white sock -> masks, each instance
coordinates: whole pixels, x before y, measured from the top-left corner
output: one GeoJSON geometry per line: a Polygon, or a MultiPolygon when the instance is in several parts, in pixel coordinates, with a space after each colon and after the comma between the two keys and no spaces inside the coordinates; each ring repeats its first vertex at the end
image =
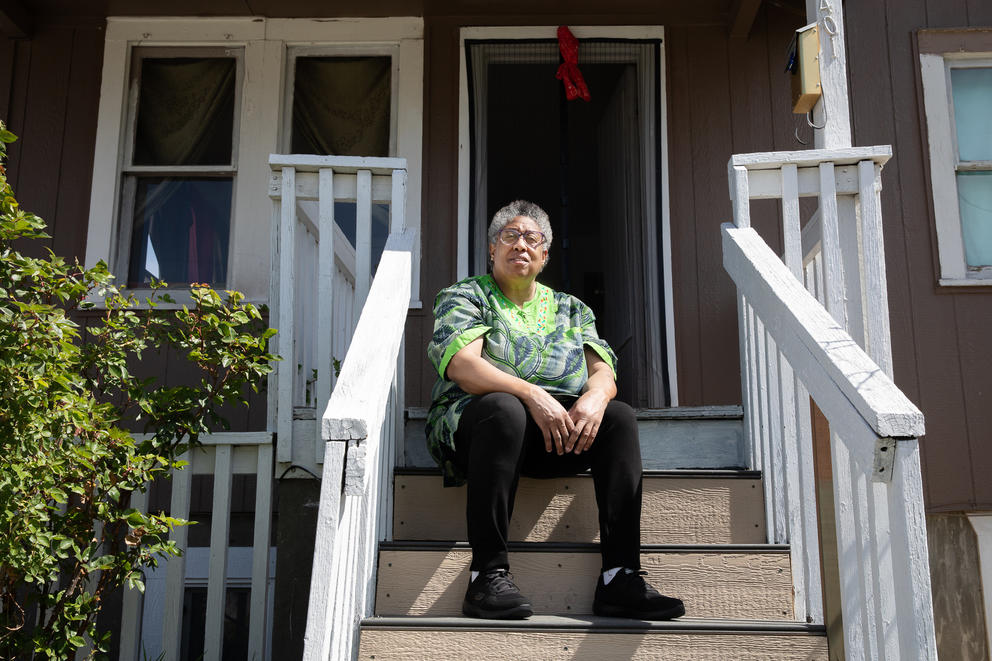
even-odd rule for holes
{"type": "Polygon", "coordinates": [[[470,582],[474,581],[478,576],[480,572],[472,570],[471,572],[470,570],[470,582]]]}
{"type": "Polygon", "coordinates": [[[622,568],[618,566],[610,569],[603,572],[603,581],[604,585],[608,585],[614,577],[622,568]]]}

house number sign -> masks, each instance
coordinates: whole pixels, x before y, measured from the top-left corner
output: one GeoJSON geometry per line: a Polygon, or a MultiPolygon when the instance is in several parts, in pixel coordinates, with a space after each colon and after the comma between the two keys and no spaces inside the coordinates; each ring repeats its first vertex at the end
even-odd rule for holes
{"type": "Polygon", "coordinates": [[[834,11],[830,0],[820,0],[819,9],[820,18],[822,22],[824,31],[830,36],[832,42],[838,31],[838,26],[834,15],[834,11]]]}

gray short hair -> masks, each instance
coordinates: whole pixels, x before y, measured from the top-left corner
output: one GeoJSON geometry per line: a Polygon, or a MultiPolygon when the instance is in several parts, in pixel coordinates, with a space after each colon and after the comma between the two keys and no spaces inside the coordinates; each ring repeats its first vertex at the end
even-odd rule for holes
{"type": "Polygon", "coordinates": [[[495,245],[500,231],[513,219],[518,216],[526,216],[535,221],[540,231],[544,234],[546,241],[543,247],[549,250],[553,236],[548,214],[537,204],[524,200],[515,200],[498,210],[494,215],[488,229],[488,245],[495,245]]]}

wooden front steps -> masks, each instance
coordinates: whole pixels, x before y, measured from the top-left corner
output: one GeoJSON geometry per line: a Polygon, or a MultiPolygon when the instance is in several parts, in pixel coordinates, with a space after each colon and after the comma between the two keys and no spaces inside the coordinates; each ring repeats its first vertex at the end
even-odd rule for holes
{"type": "MultiPolygon", "coordinates": [[[[761,480],[759,472],[727,470],[661,470],[644,472],[642,511],[642,542],[648,544],[761,544],[766,540],[761,480]]],[[[598,517],[591,475],[583,475],[545,480],[521,478],[510,531],[510,541],[598,542],[598,517]]],[[[393,538],[399,540],[466,540],[465,488],[443,488],[437,469],[397,469],[395,474],[393,538]]]]}
{"type": "Polygon", "coordinates": [[[465,489],[443,489],[437,469],[396,469],[394,483],[394,541],[380,543],[374,616],[361,622],[359,659],[382,661],[388,659],[541,659],[632,659],[717,660],[736,659],[827,660],[827,642],[824,627],[794,621],[789,546],[766,544],[761,478],[757,472],[734,470],[680,470],[646,471],[644,476],[641,559],[649,581],[664,592],[684,599],[688,617],[658,623],[590,616],[595,583],[600,567],[597,509],[590,475],[544,480],[521,479],[510,534],[511,570],[521,591],[532,600],[536,615],[525,621],[482,620],[460,616],[471,553],[465,538],[465,489]]]}
{"type": "MultiPolygon", "coordinates": [[[[644,545],[641,554],[642,569],[648,572],[647,580],[667,594],[678,595],[685,603],[687,612],[696,617],[738,619],[787,620],[793,619],[792,587],[788,547],[771,545],[685,546],[644,545]]],[[[471,550],[467,543],[427,542],[395,542],[380,544],[378,584],[375,613],[381,615],[458,616],[468,583],[471,550]]],[[[601,570],[601,557],[596,544],[518,544],[510,547],[510,566],[516,583],[530,599],[537,614],[591,615],[596,577],[601,570]]]]}
{"type": "Polygon", "coordinates": [[[613,618],[544,616],[536,615],[525,621],[478,620],[464,617],[436,618],[393,617],[368,619],[363,622],[358,659],[379,661],[408,661],[428,659],[435,661],[473,661],[533,659],[548,660],[581,659],[592,661],[620,660],[711,661],[753,661],[773,659],[777,661],[827,660],[827,643],[823,627],[799,623],[717,620],[685,618],[669,622],[646,622],[613,618]]]}

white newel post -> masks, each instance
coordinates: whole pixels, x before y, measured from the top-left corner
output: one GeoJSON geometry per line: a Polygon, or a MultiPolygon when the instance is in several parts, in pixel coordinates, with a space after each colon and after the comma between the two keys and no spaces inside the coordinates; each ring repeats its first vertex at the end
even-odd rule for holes
{"type": "Polygon", "coordinates": [[[822,97],[813,109],[814,123],[824,128],[815,130],[815,148],[820,149],[852,147],[852,140],[847,77],[847,65],[843,11],[841,0],[806,0],[808,22],[817,22],[819,35],[820,49],[819,59],[822,97]]]}

